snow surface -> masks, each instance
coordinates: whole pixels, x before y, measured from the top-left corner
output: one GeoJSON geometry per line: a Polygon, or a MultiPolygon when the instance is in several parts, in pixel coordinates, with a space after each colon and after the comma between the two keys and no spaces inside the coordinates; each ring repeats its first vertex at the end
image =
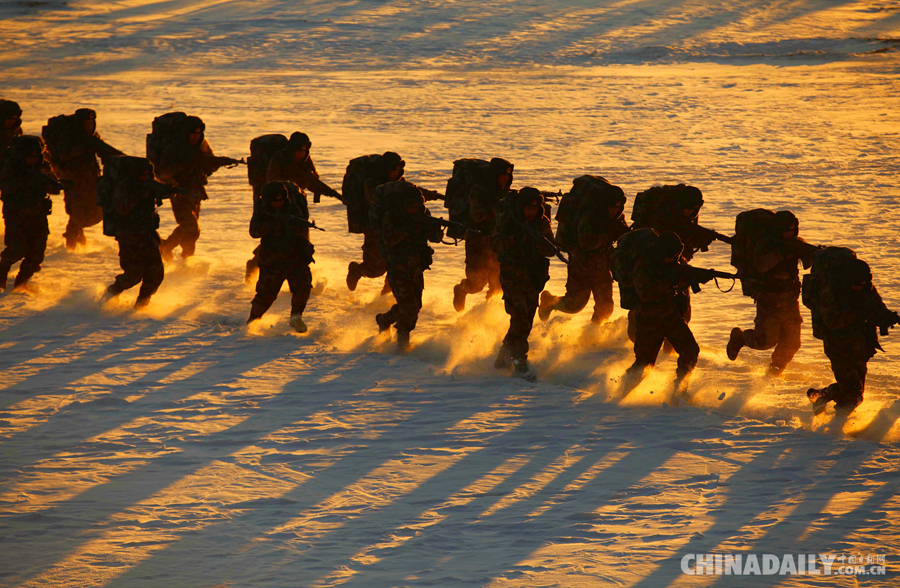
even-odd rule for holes
{"type": "MultiPolygon", "coordinates": [[[[621,311],[600,330],[589,325],[589,311],[536,324],[530,343],[540,381],[532,385],[497,373],[490,367],[508,323],[501,302],[473,296],[461,317],[451,309],[451,288],[462,276],[463,247],[442,246],[426,279],[425,303],[409,356],[398,356],[372,318],[391,303],[379,295],[381,280],[364,280],[353,294],[343,284],[348,262],[359,258],[360,236],[348,235],[342,206],[330,199],[310,206],[324,233],[315,234],[317,291],[305,316],[311,334],[297,337],[287,325],[287,291],[257,326],[243,326],[254,290],[242,283],[243,265],[256,243],[247,234],[251,195],[243,168],[218,172],[210,182],[197,258],[168,265],[164,285],[147,311],[133,313],[134,290],[104,307],[97,300],[118,271],[116,244],[93,227],[84,252],[65,251],[63,202],[56,201],[46,262],[32,293],[0,296],[0,586],[720,586],[896,586],[896,578],[712,578],[682,576],[679,560],[689,552],[885,554],[894,570],[900,553],[898,347],[892,335],[871,363],[865,402],[847,422],[812,417],[804,391],[831,381],[829,365],[806,323],[801,351],[780,380],[763,376],[769,354],[747,350],[732,364],[723,351],[731,327],[752,325],[753,304],[737,292],[719,293],[711,283],[694,300],[693,329],[702,348],[691,408],[670,408],[661,402],[675,370],[672,358],[661,358],[655,374],[621,402],[616,382],[632,360],[621,311]]],[[[577,175],[596,172],[633,194],[656,183],[689,182],[706,193],[703,224],[730,233],[736,213],[753,207],[790,208],[801,218],[801,234],[812,242],[853,246],[873,267],[876,283],[891,308],[900,308],[897,150],[900,145],[900,2],[627,0],[596,2],[369,0],[351,1],[89,1],[0,2],[0,96],[21,102],[26,132],[37,133],[50,115],[95,107],[102,136],[121,149],[140,155],[152,117],[174,109],[201,115],[216,153],[246,156],[250,138],[267,132],[307,131],[322,178],[337,188],[349,158],[391,149],[404,155],[410,180],[442,191],[455,158],[503,156],[516,163],[515,185],[566,190],[577,175]]],[[[716,242],[695,264],[728,270],[728,248],[716,242]]],[[[554,263],[549,290],[563,292],[565,269],[554,263]]],[[[164,209],[162,234],[175,225],[164,209]]]]}

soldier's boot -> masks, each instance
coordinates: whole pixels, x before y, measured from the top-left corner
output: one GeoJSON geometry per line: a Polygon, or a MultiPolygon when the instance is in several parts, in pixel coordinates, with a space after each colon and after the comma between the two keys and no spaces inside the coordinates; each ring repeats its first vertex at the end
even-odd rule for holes
{"type": "Polygon", "coordinates": [[[549,291],[545,290],[541,293],[538,313],[539,319],[543,322],[548,321],[555,306],[558,302],[560,298],[551,294],[549,291]]]}
{"type": "Polygon", "coordinates": [[[148,306],[150,302],[152,295],[139,294],[137,298],[134,306],[134,310],[139,310],[144,308],[148,306]]]}
{"type": "Polygon", "coordinates": [[[259,271],[258,262],[257,258],[255,256],[246,262],[245,279],[245,283],[250,283],[257,276],[259,271]]]}
{"type": "Polygon", "coordinates": [[[410,333],[407,331],[397,330],[397,344],[399,353],[404,353],[408,352],[411,348],[410,341],[410,333]]]}
{"type": "Polygon", "coordinates": [[[375,318],[377,324],[379,328],[379,332],[383,332],[389,330],[393,323],[388,316],[387,313],[378,313],[375,318]]]}
{"type": "Polygon", "coordinates": [[[23,271],[20,265],[19,271],[14,281],[13,289],[15,290],[20,288],[24,289],[30,279],[36,272],[27,270],[23,271]]]}
{"type": "Polygon", "coordinates": [[[495,359],[494,366],[497,369],[511,369],[513,365],[512,362],[512,357],[510,352],[505,342],[501,347],[498,354],[497,358],[495,359]]]}
{"type": "Polygon", "coordinates": [[[362,276],[362,272],[360,268],[360,264],[356,262],[350,262],[346,281],[349,291],[355,291],[359,281],[362,276]]]}
{"type": "Polygon", "coordinates": [[[105,302],[114,298],[120,295],[124,290],[119,286],[118,282],[114,282],[114,283],[107,287],[101,299],[101,303],[105,303],[105,302]]]}
{"type": "Polygon", "coordinates": [[[523,357],[512,360],[514,368],[513,375],[531,382],[535,382],[537,379],[537,375],[535,370],[528,364],[527,357],[523,357]]]}
{"type": "Polygon", "coordinates": [[[268,306],[261,305],[254,302],[251,305],[251,310],[247,322],[248,324],[252,322],[261,318],[268,308],[268,306]]]}
{"type": "Polygon", "coordinates": [[[825,391],[813,388],[807,390],[807,396],[812,405],[815,415],[820,415],[826,410],[829,399],[825,393],[825,391]]]}
{"type": "Polygon", "coordinates": [[[785,370],[786,366],[780,366],[773,363],[767,367],[766,375],[772,377],[780,377],[785,370]]]}
{"type": "Polygon", "coordinates": [[[465,308],[467,292],[463,289],[462,284],[456,284],[453,289],[453,306],[457,313],[461,313],[465,308]]]}
{"type": "Polygon", "coordinates": [[[635,363],[627,369],[622,379],[622,397],[624,398],[642,382],[645,376],[647,366],[639,365],[635,363]]]}
{"type": "Polygon", "coordinates": [[[290,317],[289,323],[292,328],[299,333],[304,333],[308,332],[308,327],[304,322],[301,314],[295,314],[290,317]]]}
{"type": "Polygon", "coordinates": [[[489,286],[486,292],[485,299],[490,300],[495,297],[502,294],[502,289],[489,286]]]}
{"type": "Polygon", "coordinates": [[[8,275],[11,268],[11,264],[4,261],[0,261],[0,291],[5,291],[7,286],[8,279],[8,275]]]}
{"type": "Polygon", "coordinates": [[[662,350],[666,355],[672,355],[675,351],[673,346],[669,341],[668,339],[665,339],[663,343],[662,350]]]}
{"type": "Polygon", "coordinates": [[[729,340],[726,347],[726,353],[729,360],[735,361],[738,356],[740,351],[745,344],[744,334],[741,328],[734,327],[731,332],[729,340]]]}
{"type": "Polygon", "coordinates": [[[691,398],[688,392],[688,388],[691,378],[691,371],[676,370],[676,377],[673,383],[673,399],[689,402],[691,398]]]}
{"type": "Polygon", "coordinates": [[[385,277],[384,284],[382,290],[380,294],[382,296],[384,296],[392,294],[392,289],[388,279],[386,275],[385,277]]]}
{"type": "Polygon", "coordinates": [[[174,257],[174,253],[173,252],[176,245],[172,240],[171,236],[170,238],[162,240],[160,243],[160,253],[163,261],[167,263],[172,261],[174,257]]]}

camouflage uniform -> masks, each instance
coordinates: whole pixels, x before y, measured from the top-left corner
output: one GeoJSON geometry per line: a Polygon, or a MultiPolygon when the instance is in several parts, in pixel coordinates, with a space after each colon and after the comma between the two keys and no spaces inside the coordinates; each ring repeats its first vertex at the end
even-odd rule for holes
{"type": "Polygon", "coordinates": [[[826,284],[819,294],[818,307],[822,319],[824,351],[830,362],[836,382],[822,389],[810,389],[807,394],[811,401],[824,403],[835,401],[835,410],[849,412],[862,402],[867,371],[867,363],[879,348],[877,327],[893,325],[900,317],[887,309],[875,287],[869,282],[861,291],[854,291],[848,284],[836,285],[826,284]]]}
{"type": "Polygon", "coordinates": [[[0,196],[2,200],[5,231],[4,239],[6,247],[0,254],[0,286],[5,290],[11,266],[21,260],[22,262],[13,287],[22,286],[41,269],[49,233],[48,218],[53,204],[47,194],[60,194],[60,189],[43,157],[43,142],[39,136],[19,136],[13,140],[0,173],[0,196]],[[36,163],[30,164],[25,159],[30,156],[36,158],[36,163]]]}
{"type": "Polygon", "coordinates": [[[488,299],[502,291],[500,263],[492,246],[491,234],[496,230],[498,207],[508,192],[512,182],[513,165],[504,159],[495,158],[490,161],[490,176],[485,183],[473,185],[467,199],[468,205],[469,227],[480,232],[479,235],[468,232],[465,239],[465,277],[454,289],[454,307],[459,313],[464,309],[466,296],[480,292],[487,286],[488,290],[486,295],[488,299]],[[498,185],[498,176],[507,175],[508,179],[503,186],[498,185]]]}
{"type": "Polygon", "coordinates": [[[202,201],[208,199],[205,187],[208,182],[207,178],[223,166],[231,164],[232,160],[226,157],[216,157],[202,133],[205,127],[198,117],[188,117],[184,130],[184,139],[165,148],[160,156],[160,165],[156,171],[157,175],[162,181],[190,192],[191,196],[178,194],[172,197],[171,202],[177,226],[168,238],[162,241],[161,248],[164,257],[169,258],[176,247],[181,246],[183,259],[194,255],[197,240],[200,236],[199,219],[202,201]],[[199,128],[202,137],[196,145],[191,145],[188,136],[199,128]]]}
{"type": "MultiPolygon", "coordinates": [[[[552,310],[572,314],[580,312],[587,304],[592,294],[594,298],[594,308],[591,321],[595,323],[604,322],[612,313],[614,308],[610,257],[613,246],[618,239],[629,230],[623,214],[611,219],[608,210],[614,203],[608,199],[601,199],[583,213],[577,223],[577,246],[569,247],[570,261],[568,269],[565,297],[555,297],[548,291],[542,294],[540,319],[544,320],[548,319],[552,310]]],[[[621,203],[624,205],[624,194],[621,203]]]]}
{"type": "Polygon", "coordinates": [[[502,218],[489,244],[499,259],[499,281],[502,287],[505,310],[510,316],[510,326],[495,364],[498,367],[509,367],[510,363],[515,366],[517,372],[524,372],[528,370],[527,356],[529,348],[528,339],[531,331],[540,293],[549,278],[549,257],[556,253],[552,243],[553,236],[550,221],[543,213],[543,198],[535,188],[525,188],[510,197],[514,199],[513,209],[505,212],[508,217],[502,218]],[[548,240],[540,242],[525,232],[519,224],[526,224],[542,234],[548,240]],[[523,210],[526,206],[541,206],[540,210],[533,220],[526,220],[523,210]]]}
{"type": "Polygon", "coordinates": [[[108,295],[115,296],[141,283],[135,307],[140,308],[148,304],[151,297],[158,289],[164,278],[164,267],[159,249],[160,239],[158,232],[159,218],[157,210],[157,201],[171,193],[172,187],[153,180],[152,164],[146,159],[134,158],[136,163],[126,178],[115,185],[113,199],[116,212],[114,223],[119,250],[120,267],[123,271],[107,289],[108,295]]]}
{"type": "Polygon", "coordinates": [[[260,272],[248,322],[259,319],[275,301],[286,279],[292,293],[291,304],[291,325],[301,332],[306,330],[301,318],[309,298],[312,285],[312,278],[309,266],[313,261],[314,248],[309,239],[308,211],[289,198],[287,188],[283,182],[269,182],[263,189],[262,199],[256,208],[250,224],[250,233],[252,237],[261,239],[259,254],[259,264],[260,272]],[[278,209],[272,205],[275,200],[281,200],[285,203],[278,209]]]}
{"type": "Polygon", "coordinates": [[[424,287],[424,271],[430,268],[434,250],[426,243],[442,241],[444,231],[438,224],[429,224],[425,219],[431,216],[424,204],[424,199],[419,188],[409,182],[401,182],[405,189],[391,210],[386,211],[381,234],[382,245],[385,253],[388,279],[396,301],[388,312],[376,316],[376,321],[382,331],[395,324],[400,350],[407,348],[409,343],[409,333],[415,328],[419,312],[422,306],[422,294],[424,287]]]}
{"type": "Polygon", "coordinates": [[[684,311],[689,282],[678,274],[676,266],[680,261],[666,264],[664,258],[677,256],[669,249],[668,232],[660,236],[661,243],[653,250],[638,260],[634,270],[634,286],[640,301],[634,314],[635,324],[635,340],[634,345],[635,361],[628,371],[630,377],[640,377],[646,367],[654,365],[663,342],[667,339],[678,354],[676,374],[676,381],[686,386],[688,377],[696,365],[699,355],[699,347],[688,325],[684,311]]]}
{"type": "Polygon", "coordinates": [[[801,329],[802,319],[799,306],[800,284],[798,264],[802,261],[805,268],[810,266],[814,249],[799,238],[785,239],[781,233],[791,231],[791,224],[776,226],[756,243],[749,260],[752,265],[753,296],[757,309],[754,329],[744,330],[736,328],[732,331],[727,350],[728,358],[734,360],[743,346],[758,350],[774,349],[771,359],[770,374],[777,375],[782,372],[801,346],[801,329]]]}
{"type": "Polygon", "coordinates": [[[78,109],[74,115],[73,125],[60,139],[60,144],[48,143],[51,165],[57,177],[72,182],[73,186],[64,188],[64,203],[69,219],[64,235],[67,248],[74,249],[76,245],[85,243],[84,228],[95,225],[103,219],[102,210],[97,204],[96,188],[100,169],[97,159],[99,157],[106,164],[109,158],[116,155],[122,155],[122,152],[105,143],[96,131],[96,112],[89,109],[78,109]],[[87,124],[93,126],[92,132],[86,129],[87,124]]]}

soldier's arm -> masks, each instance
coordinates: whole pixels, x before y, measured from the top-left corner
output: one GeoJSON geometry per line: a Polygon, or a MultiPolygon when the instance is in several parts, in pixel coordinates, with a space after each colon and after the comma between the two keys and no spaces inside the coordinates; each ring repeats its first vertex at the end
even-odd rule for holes
{"type": "Polygon", "coordinates": [[[283,169],[283,156],[279,153],[275,153],[269,161],[266,171],[266,182],[277,181],[284,181],[285,177],[283,169]]]}
{"type": "MultiPolygon", "coordinates": [[[[426,224],[426,237],[430,242],[437,243],[442,242],[444,235],[444,228],[436,222],[426,224]]],[[[423,216],[431,217],[430,213],[426,208],[423,216]]]]}
{"type": "Polygon", "coordinates": [[[491,220],[495,216],[494,203],[489,201],[477,186],[472,188],[468,197],[469,212],[472,219],[475,223],[491,220]]]}
{"type": "Polygon", "coordinates": [[[545,237],[545,239],[536,243],[538,253],[544,257],[552,257],[558,251],[554,245],[553,236],[550,220],[544,215],[541,219],[540,233],[545,237]]]}
{"type": "Polygon", "coordinates": [[[635,289],[641,302],[653,302],[663,299],[672,294],[673,288],[671,284],[654,275],[647,269],[643,260],[639,260],[635,267],[633,280],[635,289]]]}
{"type": "Polygon", "coordinates": [[[271,234],[275,232],[276,226],[278,222],[274,215],[257,212],[255,212],[251,220],[249,230],[251,237],[258,239],[271,234]]]}
{"type": "Polygon", "coordinates": [[[340,194],[335,190],[323,182],[315,172],[314,169],[306,181],[307,186],[305,186],[315,194],[323,194],[340,199],[340,194]]]}
{"type": "Polygon", "coordinates": [[[422,192],[423,196],[426,201],[435,201],[444,199],[444,195],[436,191],[427,189],[425,188],[419,187],[420,191],[422,192]]]}
{"type": "Polygon", "coordinates": [[[102,139],[98,133],[95,133],[91,139],[93,143],[94,149],[97,154],[105,165],[106,163],[111,157],[124,155],[125,153],[111,146],[102,139]]]}
{"type": "Polygon", "coordinates": [[[516,240],[512,234],[508,223],[505,223],[496,229],[491,237],[490,244],[492,251],[499,255],[505,251],[509,247],[515,246],[516,240]]]}
{"type": "Polygon", "coordinates": [[[406,223],[398,223],[396,219],[392,215],[388,215],[383,225],[382,236],[387,247],[391,248],[395,247],[408,238],[411,234],[410,226],[406,223]]]}
{"type": "Polygon", "coordinates": [[[761,239],[756,245],[752,253],[751,260],[754,269],[763,274],[767,273],[785,260],[787,256],[781,245],[783,244],[771,239],[761,239]]]}
{"type": "Polygon", "coordinates": [[[140,194],[132,190],[129,190],[120,185],[116,187],[113,194],[117,212],[121,215],[128,215],[133,210],[140,200],[140,194]]]}

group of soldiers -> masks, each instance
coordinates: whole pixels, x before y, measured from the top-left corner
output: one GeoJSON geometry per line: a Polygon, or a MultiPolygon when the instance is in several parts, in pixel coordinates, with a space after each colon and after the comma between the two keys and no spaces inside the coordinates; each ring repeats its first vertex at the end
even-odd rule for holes
{"type": "MultiPolygon", "coordinates": [[[[604,323],[614,311],[613,281],[618,281],[621,307],[628,310],[628,334],[634,345],[635,360],[623,379],[624,395],[638,385],[663,348],[678,355],[673,395],[684,396],[700,350],[691,330],[691,292],[715,278],[741,279],[743,293],[754,300],[757,311],[753,329],[733,328],[725,352],[734,361],[742,349],[773,350],[768,374],[779,376],[800,348],[800,296],[813,313],[813,335],[823,340],[837,382],[807,393],[817,415],[832,401],[837,412],[850,412],[862,401],[867,362],[879,348],[877,334],[900,322],[900,316],[886,308],[872,282],[870,267],[847,248],[812,246],[798,236],[799,222],[791,212],[756,209],[738,215],[734,238],[700,226],[703,193],[694,186],[656,186],[635,196],[630,227],[624,218],[625,192],[600,176],[580,175],[558,203],[555,235],[551,227],[551,194],[532,187],[512,188],[514,164],[502,158],[457,160],[445,195],[405,181],[405,163],[398,153],[373,154],[350,160],[340,193],[320,180],[310,154],[311,140],[299,131],[290,135],[266,135],[251,141],[247,172],[254,199],[249,234],[260,242],[245,270],[248,283],[259,272],[248,323],[263,317],[286,280],[292,293],[290,325],[299,332],[308,331],[302,317],[312,290],[313,245],[307,192],[339,199],[347,208],[349,232],[363,235],[362,262],[349,262],[346,284],[352,292],[362,278],[385,278],[382,295],[394,294],[395,305],[374,319],[381,332],[395,328],[399,350],[406,351],[421,308],[425,272],[432,264],[435,243],[465,240],[465,276],[453,289],[454,310],[464,312],[468,296],[486,291],[486,299],[502,294],[510,325],[494,364],[530,381],[537,377],[528,362],[528,340],[535,316],[547,322],[554,311],[571,314],[582,311],[593,296],[592,323],[604,323]],[[687,263],[717,240],[730,244],[736,275],[694,267],[687,263]],[[553,256],[567,264],[566,292],[559,297],[544,289],[553,256]],[[443,199],[451,220],[433,217],[425,204],[443,199]],[[801,282],[799,266],[812,270],[801,282]]],[[[122,272],[106,290],[107,299],[141,283],[136,308],[146,305],[164,279],[164,262],[180,246],[183,259],[193,255],[200,235],[199,217],[208,177],[220,168],[246,162],[213,154],[201,119],[178,112],[157,117],[147,138],[147,158],[126,156],[103,141],[96,130],[96,113],[87,109],[49,120],[42,137],[21,134],[21,109],[13,102],[0,100],[3,142],[0,151],[0,187],[5,225],[5,248],[0,257],[0,287],[5,288],[11,265],[22,260],[14,286],[23,286],[41,266],[48,236],[49,194],[65,193],[68,248],[84,242],[84,228],[103,221],[104,234],[117,239],[122,272]],[[157,207],[170,198],[177,226],[168,239],[160,239],[157,207]]]]}

